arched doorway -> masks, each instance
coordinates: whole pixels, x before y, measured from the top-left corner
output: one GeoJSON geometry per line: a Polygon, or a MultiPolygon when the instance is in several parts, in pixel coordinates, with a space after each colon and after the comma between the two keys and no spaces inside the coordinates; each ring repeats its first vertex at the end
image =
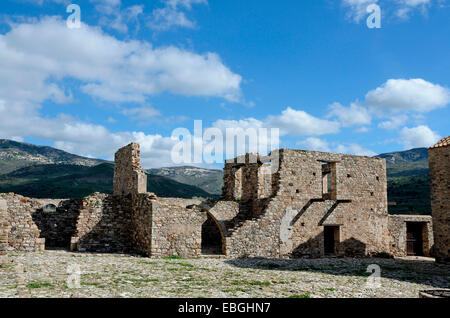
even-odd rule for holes
{"type": "Polygon", "coordinates": [[[207,213],[208,217],[206,221],[202,225],[202,254],[216,254],[214,255],[222,254],[222,235],[219,227],[212,217],[207,213]]]}

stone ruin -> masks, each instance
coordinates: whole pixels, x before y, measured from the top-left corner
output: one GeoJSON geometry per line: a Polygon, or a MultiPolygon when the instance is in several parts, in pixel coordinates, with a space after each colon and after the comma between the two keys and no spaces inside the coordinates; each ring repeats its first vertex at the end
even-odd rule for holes
{"type": "Polygon", "coordinates": [[[434,232],[435,242],[434,253],[438,261],[450,262],[450,136],[448,136],[429,149],[429,168],[431,191],[431,199],[432,213],[434,225],[434,232]]]}
{"type": "Polygon", "coordinates": [[[7,207],[6,223],[0,229],[0,254],[7,231],[7,251],[38,251],[44,248],[67,248],[78,252],[131,253],[154,257],[177,255],[184,257],[217,254],[226,257],[262,257],[271,258],[341,256],[382,256],[431,255],[433,244],[432,216],[410,215],[388,215],[386,166],[385,159],[288,149],[278,149],[266,157],[251,153],[225,163],[222,197],[218,200],[205,200],[170,198],[160,198],[146,190],[146,175],[140,165],[139,144],[133,143],[120,149],[115,155],[114,186],[113,195],[96,193],[83,199],[53,200],[32,199],[13,194],[0,194],[7,207]]]}

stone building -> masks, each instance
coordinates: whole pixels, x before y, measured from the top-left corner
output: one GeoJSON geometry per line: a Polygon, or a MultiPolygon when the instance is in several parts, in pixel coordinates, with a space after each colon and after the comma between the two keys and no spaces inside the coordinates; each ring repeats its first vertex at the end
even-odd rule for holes
{"type": "Polygon", "coordinates": [[[146,190],[146,176],[140,167],[139,144],[133,143],[117,151],[115,158],[114,190],[112,195],[96,193],[83,199],[61,200],[43,200],[31,199],[12,194],[2,194],[8,205],[9,222],[15,226],[9,232],[9,250],[38,251],[45,246],[70,248],[79,251],[134,253],[150,256],[180,255],[186,257],[194,257],[203,254],[221,254],[227,257],[265,257],[269,258],[338,256],[417,255],[429,255],[433,240],[431,216],[388,216],[385,159],[288,149],[277,150],[265,157],[253,153],[225,162],[223,196],[218,200],[201,200],[158,197],[146,190]]]}
{"type": "Polygon", "coordinates": [[[429,169],[431,189],[431,202],[434,230],[435,243],[434,252],[436,259],[440,261],[450,261],[450,135],[440,141],[429,149],[429,169]]]}

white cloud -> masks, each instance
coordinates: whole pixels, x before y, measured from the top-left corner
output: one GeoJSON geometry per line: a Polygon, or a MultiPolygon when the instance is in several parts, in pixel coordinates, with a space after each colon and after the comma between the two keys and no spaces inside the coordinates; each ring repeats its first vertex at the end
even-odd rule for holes
{"type": "Polygon", "coordinates": [[[392,116],[390,120],[384,121],[378,124],[378,128],[392,130],[404,125],[408,119],[408,116],[404,115],[399,115],[397,116],[392,116]]]}
{"type": "Polygon", "coordinates": [[[60,101],[70,98],[70,93],[65,92],[60,80],[66,78],[73,78],[82,81],[81,89],[87,94],[106,101],[117,102],[144,102],[148,96],[164,92],[189,96],[212,96],[221,97],[231,101],[239,101],[241,97],[240,85],[243,79],[229,70],[215,53],[198,54],[171,46],[155,49],[149,42],[133,41],[121,41],[104,33],[99,29],[82,24],[82,29],[69,29],[61,19],[47,17],[36,23],[13,24],[10,32],[0,36],[0,98],[15,101],[19,100],[39,103],[51,97],[60,101]]]}
{"type": "Polygon", "coordinates": [[[328,107],[332,110],[327,116],[328,118],[333,117],[337,117],[343,127],[347,127],[361,125],[369,125],[371,122],[371,116],[369,112],[365,107],[361,106],[356,103],[351,103],[350,107],[345,107],[338,103],[334,103],[328,107]]]}
{"type": "Polygon", "coordinates": [[[381,86],[367,93],[365,104],[379,110],[406,111],[428,112],[438,108],[444,107],[450,103],[450,90],[437,84],[430,83],[422,79],[390,79],[381,86]]]}
{"type": "Polygon", "coordinates": [[[361,20],[367,16],[367,14],[366,9],[368,5],[373,4],[378,2],[378,0],[342,0],[342,3],[344,7],[348,7],[349,9],[347,16],[352,19],[356,22],[360,22],[361,20]]]}
{"type": "Polygon", "coordinates": [[[143,14],[144,5],[133,5],[122,9],[122,5],[121,0],[90,0],[91,3],[95,4],[95,8],[102,16],[99,22],[100,25],[107,28],[110,28],[122,33],[127,33],[129,30],[129,24],[132,23],[136,24],[136,28],[139,29],[139,16],[143,14]]]}
{"type": "Polygon", "coordinates": [[[412,128],[405,127],[400,131],[399,136],[400,142],[403,146],[405,150],[414,148],[425,147],[429,147],[431,146],[441,139],[441,138],[437,133],[433,131],[427,126],[423,125],[412,128]]]}
{"type": "Polygon", "coordinates": [[[289,107],[283,111],[281,115],[275,116],[269,116],[266,120],[265,125],[269,127],[280,128],[280,134],[284,135],[288,134],[294,136],[316,136],[335,133],[339,132],[340,127],[339,122],[320,119],[300,110],[296,110],[289,107]]]}
{"type": "Polygon", "coordinates": [[[406,21],[415,9],[425,15],[429,7],[436,2],[439,7],[442,1],[422,0],[342,0],[341,2],[344,7],[348,9],[347,13],[347,17],[358,23],[365,19],[369,15],[365,9],[371,4],[377,4],[381,7],[383,19],[391,15],[406,21]]]}
{"type": "Polygon", "coordinates": [[[207,0],[164,0],[164,7],[153,10],[152,15],[148,21],[147,25],[151,28],[157,30],[167,30],[173,27],[177,27],[194,28],[196,25],[195,21],[191,20],[186,17],[185,11],[190,11],[193,4],[208,4],[207,0]]]}

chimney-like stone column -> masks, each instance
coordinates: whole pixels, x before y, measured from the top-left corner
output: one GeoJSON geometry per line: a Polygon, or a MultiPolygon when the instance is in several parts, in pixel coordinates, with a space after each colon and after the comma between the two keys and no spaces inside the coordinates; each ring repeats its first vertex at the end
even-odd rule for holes
{"type": "Polygon", "coordinates": [[[145,193],[147,192],[147,174],[141,169],[140,158],[140,145],[137,143],[132,143],[118,150],[115,155],[114,181],[113,192],[114,195],[123,195],[145,193]]]}

